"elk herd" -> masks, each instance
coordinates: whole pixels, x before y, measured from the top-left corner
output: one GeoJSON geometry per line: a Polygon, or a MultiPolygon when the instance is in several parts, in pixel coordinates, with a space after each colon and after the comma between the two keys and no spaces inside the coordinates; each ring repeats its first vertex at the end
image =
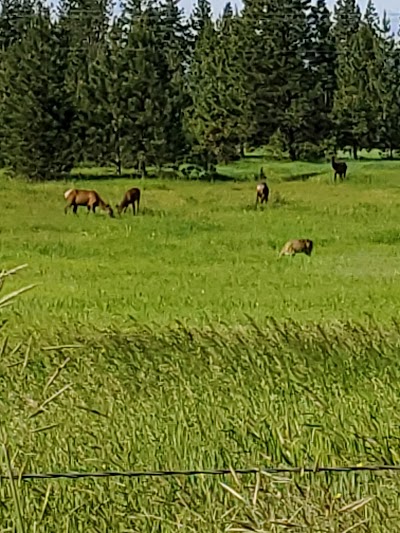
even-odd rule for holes
{"type": "MultiPolygon", "coordinates": [[[[87,207],[88,212],[92,211],[94,214],[97,207],[98,207],[107,212],[110,217],[114,218],[114,212],[111,206],[102,199],[97,192],[93,190],[77,189],[69,189],[63,194],[67,202],[64,211],[66,214],[70,207],[76,215],[78,206],[87,207]]],[[[120,204],[115,205],[119,215],[123,210],[124,214],[129,206],[131,204],[134,216],[139,210],[140,199],[141,193],[139,188],[132,188],[126,192],[120,204]],[[136,211],[135,203],[137,207],[136,211]]]]}
{"type": "MultiPolygon", "coordinates": [[[[110,204],[105,202],[95,190],[77,189],[69,189],[64,193],[64,197],[67,202],[64,211],[66,214],[70,207],[75,215],[79,206],[86,207],[89,213],[91,210],[94,214],[97,207],[105,211],[110,217],[115,218],[114,212],[110,204]]],[[[292,256],[299,253],[303,253],[310,257],[313,249],[313,241],[309,239],[294,239],[286,242],[279,254],[279,257],[286,255],[292,256]]],[[[131,204],[133,215],[136,215],[139,211],[141,192],[139,188],[132,188],[126,191],[122,200],[116,207],[118,214],[125,213],[131,204]]],[[[262,181],[256,185],[256,202],[255,206],[257,209],[258,203],[268,203],[269,195],[269,190],[263,169],[261,167],[260,174],[262,181]]],[[[334,172],[334,182],[336,182],[337,176],[343,181],[346,177],[347,167],[346,163],[336,161],[333,155],[331,161],[334,172]]]]}

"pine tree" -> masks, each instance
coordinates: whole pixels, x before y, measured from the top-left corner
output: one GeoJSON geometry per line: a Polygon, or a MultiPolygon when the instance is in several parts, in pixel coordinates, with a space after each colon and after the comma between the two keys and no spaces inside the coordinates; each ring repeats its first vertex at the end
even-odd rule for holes
{"type": "Polygon", "coordinates": [[[80,89],[81,112],[85,113],[86,122],[85,151],[93,161],[100,165],[114,165],[119,175],[122,171],[122,167],[128,164],[131,160],[131,152],[129,130],[132,125],[130,117],[126,117],[127,103],[125,96],[124,78],[123,74],[124,64],[122,55],[121,34],[121,29],[119,24],[114,23],[107,40],[98,47],[96,55],[90,63],[86,82],[80,89]]]}
{"type": "Polygon", "coordinates": [[[352,146],[354,158],[357,159],[358,149],[363,148],[371,148],[377,140],[377,120],[378,116],[377,101],[377,84],[379,79],[378,66],[375,53],[378,42],[375,32],[368,24],[362,23],[356,33],[351,37],[346,45],[349,53],[347,60],[341,55],[337,72],[338,88],[335,94],[335,100],[333,110],[333,116],[336,126],[337,142],[340,147],[352,146]]]}
{"type": "Polygon", "coordinates": [[[336,86],[336,78],[335,74],[336,62],[336,49],[332,29],[332,25],[329,11],[324,0],[318,0],[316,4],[311,7],[310,23],[311,37],[311,48],[309,58],[309,64],[314,82],[314,89],[310,95],[312,99],[314,111],[314,131],[315,139],[319,142],[327,140],[331,133],[332,125],[329,117],[332,110],[334,93],[336,86]]]}
{"type": "Polygon", "coordinates": [[[35,18],[31,17],[30,27],[21,42],[11,45],[8,50],[5,68],[1,73],[0,87],[5,97],[3,102],[2,147],[7,164],[17,173],[36,179],[47,179],[56,178],[71,169],[74,163],[74,153],[71,147],[71,127],[74,111],[69,94],[65,87],[65,79],[66,63],[64,49],[63,34],[58,26],[51,23],[48,11],[42,8],[35,18]]]}
{"type": "Polygon", "coordinates": [[[197,0],[190,18],[191,26],[193,30],[194,35],[198,38],[202,35],[203,31],[212,19],[212,10],[211,5],[209,0],[197,0]]]}
{"type": "Polygon", "coordinates": [[[167,115],[165,128],[166,142],[166,157],[171,161],[176,161],[182,158],[187,151],[188,145],[184,129],[184,117],[185,109],[190,105],[190,98],[186,84],[186,69],[190,59],[190,25],[184,18],[183,11],[179,9],[177,0],[164,0],[160,7],[160,25],[161,29],[160,38],[165,55],[168,67],[167,75],[164,83],[167,90],[168,107],[165,111],[167,115]]]}
{"type": "Polygon", "coordinates": [[[252,133],[252,141],[255,146],[268,142],[273,133],[279,131],[283,137],[291,158],[298,158],[302,145],[312,137],[312,128],[311,123],[313,110],[310,104],[310,91],[312,87],[312,75],[307,63],[311,42],[310,28],[308,22],[308,17],[310,4],[308,0],[293,0],[285,5],[277,0],[246,0],[243,16],[246,37],[244,43],[248,59],[249,81],[253,94],[252,103],[255,121],[252,133]]]}
{"type": "Polygon", "coordinates": [[[385,12],[382,21],[382,26],[379,30],[379,37],[377,40],[376,55],[378,78],[376,85],[376,91],[378,135],[378,145],[382,148],[389,150],[389,157],[392,158],[395,147],[400,147],[400,52],[396,44],[394,35],[391,31],[390,23],[385,12]]]}
{"type": "Polygon", "coordinates": [[[191,102],[185,113],[185,127],[191,146],[192,155],[207,168],[218,160],[212,149],[213,141],[212,136],[213,118],[210,114],[210,104],[214,108],[213,95],[213,82],[215,78],[215,72],[214,57],[217,44],[217,34],[211,16],[211,7],[208,0],[199,0],[192,14],[191,21],[194,37],[194,47],[187,76],[189,94],[191,102]]]}
{"type": "Polygon", "coordinates": [[[361,12],[356,0],[337,0],[334,9],[334,16],[335,22],[333,30],[336,42],[336,46],[339,52],[345,52],[346,47],[350,38],[358,31],[361,21],[361,12]]]}
{"type": "Polygon", "coordinates": [[[379,32],[380,28],[380,22],[379,17],[377,11],[373,2],[373,0],[368,0],[366,8],[363,19],[366,24],[372,29],[376,32],[379,32]]]}
{"type": "Polygon", "coordinates": [[[331,116],[334,126],[335,145],[341,147],[352,146],[354,155],[356,159],[359,144],[368,133],[366,104],[362,99],[359,89],[358,68],[362,59],[359,53],[361,17],[361,12],[356,0],[337,0],[334,10],[335,23],[333,29],[335,40],[337,56],[336,69],[336,80],[337,86],[334,96],[334,102],[331,116]]]}
{"type": "Polygon", "coordinates": [[[30,26],[31,19],[35,12],[35,4],[34,0],[0,0],[0,51],[4,51],[12,44],[20,41],[27,31],[30,26]]]}
{"type": "Polygon", "coordinates": [[[149,164],[161,165],[168,157],[167,125],[170,114],[168,95],[170,76],[170,72],[164,48],[161,11],[150,2],[146,4],[140,0],[130,0],[124,7],[123,17],[124,31],[122,58],[124,67],[120,74],[123,79],[127,121],[132,125],[129,132],[129,140],[135,164],[143,176],[146,174],[146,169],[149,164]]]}
{"type": "Polygon", "coordinates": [[[194,152],[206,166],[219,162],[228,162],[239,157],[247,136],[247,127],[249,110],[246,86],[246,63],[240,41],[240,19],[234,16],[230,9],[226,9],[215,27],[210,17],[197,26],[203,29],[196,41],[196,45],[189,73],[189,85],[192,104],[187,113],[187,124],[193,140],[194,152]]]}
{"type": "Polygon", "coordinates": [[[87,98],[88,94],[94,92],[89,80],[93,80],[92,68],[95,63],[105,57],[112,9],[112,0],[61,0],[59,7],[59,24],[63,31],[68,67],[66,77],[66,81],[69,91],[74,94],[74,105],[76,112],[73,127],[74,150],[80,160],[87,160],[96,161],[96,155],[92,149],[96,146],[95,140],[89,136],[89,132],[96,132],[92,125],[95,102],[87,98]]]}

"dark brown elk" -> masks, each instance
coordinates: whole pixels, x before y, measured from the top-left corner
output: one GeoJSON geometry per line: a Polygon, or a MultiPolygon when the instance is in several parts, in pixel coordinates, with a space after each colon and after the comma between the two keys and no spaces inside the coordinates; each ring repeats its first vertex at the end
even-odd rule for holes
{"type": "Polygon", "coordinates": [[[67,204],[64,210],[67,214],[67,210],[72,207],[73,213],[76,214],[78,206],[86,206],[89,213],[91,209],[95,213],[96,208],[99,207],[108,213],[110,217],[114,217],[113,211],[111,207],[108,203],[104,202],[97,192],[93,190],[75,189],[70,189],[64,193],[64,196],[67,201],[67,204]]]}
{"type": "Polygon", "coordinates": [[[266,183],[258,183],[256,191],[257,191],[256,200],[256,208],[260,200],[260,204],[266,203],[268,202],[269,194],[269,189],[266,183]]]}
{"type": "Polygon", "coordinates": [[[266,177],[264,173],[263,168],[261,168],[260,171],[259,179],[264,180],[260,183],[258,183],[256,190],[256,203],[255,207],[257,208],[257,206],[259,202],[259,200],[261,204],[266,203],[268,202],[269,194],[269,189],[266,182],[266,177]]]}
{"type": "Polygon", "coordinates": [[[313,241],[306,239],[295,239],[287,242],[283,247],[279,255],[280,258],[284,255],[288,255],[292,256],[299,253],[303,253],[310,257],[313,249],[313,241]]]}
{"type": "Polygon", "coordinates": [[[132,205],[133,216],[134,214],[139,213],[139,209],[141,193],[140,189],[136,188],[130,188],[125,194],[121,203],[116,205],[119,215],[123,210],[124,214],[129,206],[132,205]],[[137,205],[137,210],[135,210],[135,202],[137,205]]]}
{"type": "Polygon", "coordinates": [[[345,179],[346,178],[347,168],[347,164],[344,162],[339,162],[335,160],[335,156],[332,156],[331,163],[332,161],[332,167],[335,172],[334,175],[334,179],[335,183],[338,175],[341,180],[345,179]]]}

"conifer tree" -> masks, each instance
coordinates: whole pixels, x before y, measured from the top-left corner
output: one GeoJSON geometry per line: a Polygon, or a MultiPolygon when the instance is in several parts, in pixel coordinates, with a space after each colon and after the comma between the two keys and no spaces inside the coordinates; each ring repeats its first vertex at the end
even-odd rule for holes
{"type": "Polygon", "coordinates": [[[253,131],[253,144],[258,145],[266,143],[274,132],[279,131],[282,135],[291,159],[297,159],[301,145],[309,140],[311,135],[311,120],[313,112],[309,97],[312,86],[312,78],[310,70],[306,63],[311,45],[311,38],[308,17],[310,4],[309,0],[296,0],[283,4],[277,0],[246,0],[243,16],[246,38],[244,42],[248,59],[249,79],[254,97],[252,101],[255,120],[253,131]]]}
{"type": "Polygon", "coordinates": [[[9,47],[4,69],[1,73],[0,88],[5,97],[3,102],[2,147],[7,164],[16,172],[32,179],[47,179],[56,178],[71,169],[74,163],[74,153],[71,147],[71,125],[74,115],[74,110],[70,96],[65,86],[66,60],[64,50],[63,34],[57,24],[52,24],[48,10],[41,8],[35,17],[31,17],[30,27],[20,42],[15,43],[9,47]]]}
{"type": "Polygon", "coordinates": [[[313,81],[314,90],[310,91],[310,98],[312,99],[314,111],[313,118],[314,137],[316,141],[321,142],[328,139],[331,133],[332,125],[330,118],[330,114],[332,110],[334,93],[336,86],[335,67],[336,69],[336,49],[332,29],[332,25],[329,11],[324,0],[317,0],[317,3],[311,7],[311,12],[309,21],[311,34],[311,48],[308,60],[314,82],[313,81]]]}
{"type": "Polygon", "coordinates": [[[343,56],[339,61],[339,67],[337,73],[338,88],[335,94],[335,100],[333,108],[333,117],[336,125],[337,139],[339,147],[351,146],[353,150],[353,156],[357,160],[359,149],[373,146],[377,133],[377,111],[376,84],[378,80],[377,65],[375,53],[375,48],[377,44],[377,38],[374,32],[368,24],[362,23],[356,33],[349,39],[347,46],[350,56],[346,62],[343,56]]]}
{"type": "MultiPolygon", "coordinates": [[[[197,40],[189,74],[189,85],[192,104],[187,113],[188,127],[193,139],[195,152],[206,165],[217,162],[227,162],[237,158],[240,154],[247,137],[247,127],[249,111],[246,87],[246,63],[240,41],[240,22],[228,6],[215,27],[209,15],[198,27],[202,28],[197,40]]],[[[205,13],[209,12],[202,5],[205,13]]]]}
{"type": "Polygon", "coordinates": [[[377,70],[379,75],[376,85],[376,89],[378,137],[378,146],[389,151],[389,157],[393,158],[394,148],[400,148],[400,51],[396,43],[394,35],[391,31],[390,23],[385,12],[384,14],[375,51],[376,52],[377,70]]]}
{"type": "Polygon", "coordinates": [[[337,0],[334,7],[334,17],[335,21],[334,30],[333,29],[337,48],[339,53],[342,52],[344,53],[349,40],[359,29],[361,21],[361,12],[356,0],[337,0]]]}
{"type": "Polygon", "coordinates": [[[106,52],[112,8],[112,0],[61,0],[59,7],[59,24],[63,31],[68,67],[66,77],[66,81],[69,91],[74,94],[74,105],[76,112],[73,127],[74,149],[79,159],[95,161],[97,156],[93,149],[96,145],[96,141],[93,135],[97,136],[97,132],[93,125],[97,108],[97,100],[87,99],[88,94],[94,95],[94,87],[90,86],[94,79],[92,70],[95,63],[97,64],[106,57],[106,52]]]}
{"type": "Polygon", "coordinates": [[[30,25],[31,19],[35,12],[35,0],[0,0],[0,51],[5,50],[12,44],[18,42],[25,34],[30,25]]]}
{"type": "Polygon", "coordinates": [[[187,88],[186,71],[190,58],[190,23],[184,19],[183,11],[179,8],[177,0],[164,0],[160,7],[160,33],[159,37],[161,45],[164,51],[168,68],[164,82],[167,93],[168,104],[165,113],[167,114],[165,127],[166,145],[166,158],[171,161],[175,161],[183,157],[188,148],[184,127],[184,113],[190,102],[190,98],[187,88]]]}
{"type": "Polygon", "coordinates": [[[135,165],[144,176],[149,164],[159,165],[167,160],[168,145],[166,130],[170,114],[168,110],[168,96],[170,72],[163,44],[163,33],[160,10],[151,2],[145,3],[140,0],[129,0],[124,7],[123,17],[124,31],[122,57],[124,67],[120,74],[123,79],[124,89],[124,98],[127,104],[126,111],[127,121],[132,125],[129,129],[129,140],[135,165]]]}

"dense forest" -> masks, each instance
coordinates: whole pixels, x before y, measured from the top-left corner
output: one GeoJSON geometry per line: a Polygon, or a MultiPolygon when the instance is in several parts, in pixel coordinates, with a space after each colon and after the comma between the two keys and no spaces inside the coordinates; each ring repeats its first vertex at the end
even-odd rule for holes
{"type": "Polygon", "coordinates": [[[56,15],[38,0],[0,0],[0,165],[33,179],[50,179],[63,175],[83,160],[98,165],[112,165],[119,173],[123,167],[132,167],[145,174],[147,168],[190,161],[207,168],[239,158],[244,152],[268,144],[278,153],[285,153],[292,159],[317,159],[328,152],[347,147],[357,159],[357,150],[378,148],[391,156],[400,146],[400,46],[385,14],[381,20],[371,0],[362,14],[355,0],[338,0],[331,14],[323,0],[245,0],[242,11],[234,12],[229,2],[218,19],[213,18],[209,0],[198,0],[190,17],[185,16],[176,0],[127,0],[116,17],[111,0],[61,0],[56,15]]]}

